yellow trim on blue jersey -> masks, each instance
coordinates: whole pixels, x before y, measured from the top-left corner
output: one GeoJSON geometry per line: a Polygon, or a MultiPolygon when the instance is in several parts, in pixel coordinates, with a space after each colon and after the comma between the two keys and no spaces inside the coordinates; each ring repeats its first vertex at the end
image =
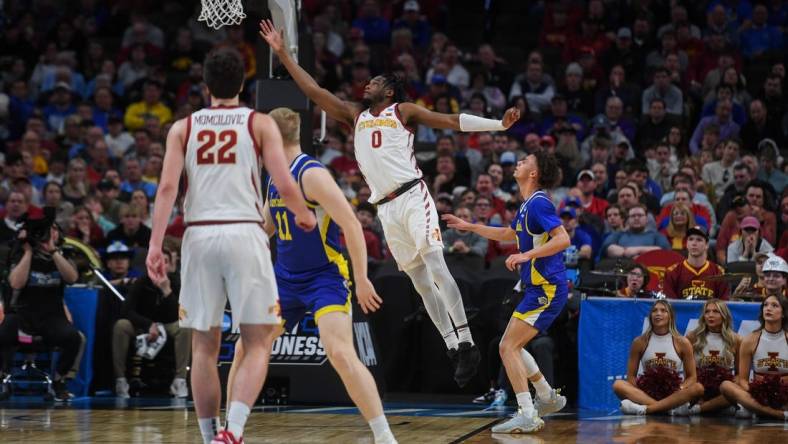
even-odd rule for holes
{"type": "Polygon", "coordinates": [[[302,176],[306,170],[305,167],[313,163],[323,167],[323,164],[316,160],[311,159],[301,164],[298,174],[297,181],[302,191],[303,196],[308,208],[316,208],[319,204],[308,199],[302,185],[301,184],[302,176]]]}
{"type": "Polygon", "coordinates": [[[544,305],[528,312],[524,313],[514,312],[512,316],[527,322],[527,319],[542,312],[551,305],[553,299],[556,293],[557,285],[549,283],[538,271],[535,266],[532,260],[531,267],[531,281],[534,286],[541,286],[547,298],[547,303],[544,305]]]}
{"type": "Polygon", "coordinates": [[[316,312],[315,311],[314,318],[316,323],[318,322],[319,318],[328,313],[335,312],[339,312],[350,313],[351,309],[351,301],[352,293],[348,290],[347,302],[343,305],[338,305],[336,304],[323,307],[316,312]]]}
{"type": "Polygon", "coordinates": [[[319,228],[324,251],[328,260],[336,265],[340,274],[345,280],[349,280],[349,271],[347,262],[342,255],[327,244],[327,231],[332,221],[329,215],[326,213],[324,215],[319,228]]]}

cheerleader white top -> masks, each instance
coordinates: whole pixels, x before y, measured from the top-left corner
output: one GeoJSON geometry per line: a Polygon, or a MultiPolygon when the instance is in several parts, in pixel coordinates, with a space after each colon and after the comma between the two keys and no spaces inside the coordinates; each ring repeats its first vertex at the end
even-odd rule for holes
{"type": "Polygon", "coordinates": [[[775,333],[771,333],[762,328],[759,334],[759,339],[753,354],[752,367],[755,374],[762,375],[773,375],[788,376],[788,333],[782,330],[775,333]]]}
{"type": "Polygon", "coordinates": [[[682,376],[684,375],[683,363],[679,356],[674,344],[673,336],[669,333],[662,335],[658,335],[652,332],[649,337],[649,340],[646,349],[641,357],[638,372],[639,375],[643,374],[645,370],[654,367],[667,367],[673,369],[682,376]]]}
{"type": "Polygon", "coordinates": [[[734,371],[734,354],[726,350],[723,338],[720,333],[708,332],[706,336],[706,343],[701,353],[695,353],[697,367],[701,367],[715,365],[734,371]]]}

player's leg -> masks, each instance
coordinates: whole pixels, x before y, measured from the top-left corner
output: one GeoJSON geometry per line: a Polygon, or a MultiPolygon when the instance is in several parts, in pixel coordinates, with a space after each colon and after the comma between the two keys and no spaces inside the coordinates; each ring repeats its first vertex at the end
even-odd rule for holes
{"type": "MultiPolygon", "coordinates": [[[[232,389],[237,371],[239,365],[244,356],[243,340],[240,337],[235,344],[233,358],[228,375],[226,390],[226,397],[229,405],[229,400],[232,399],[232,389]]],[[[284,327],[280,327],[274,331],[274,340],[280,336],[285,331],[284,327]]]]}
{"type": "Polygon", "coordinates": [[[220,346],[221,332],[219,327],[213,327],[207,331],[193,330],[192,335],[192,363],[191,376],[192,394],[200,428],[204,443],[209,444],[218,433],[220,429],[219,413],[221,400],[221,393],[220,382],[216,363],[220,346]]]}
{"type": "Polygon", "coordinates": [[[765,406],[755,400],[749,392],[739,385],[731,381],[724,381],[720,387],[720,391],[732,404],[738,404],[747,410],[756,414],[788,421],[788,410],[784,411],[765,406]]]}
{"type": "Polygon", "coordinates": [[[353,344],[351,315],[338,311],[333,311],[320,316],[317,320],[321,338],[329,360],[339,375],[349,395],[373,431],[376,443],[391,443],[395,441],[384,414],[381,400],[374,380],[371,374],[364,364],[359,359],[353,344]]]}
{"type": "Polygon", "coordinates": [[[237,440],[243,436],[243,430],[250,412],[258,397],[266,377],[272,344],[276,334],[281,329],[276,325],[254,324],[241,324],[240,329],[243,342],[243,356],[239,359],[228,401],[227,418],[227,429],[237,440]]]}
{"type": "Polygon", "coordinates": [[[481,359],[480,353],[473,341],[468,324],[463,302],[459,289],[446,264],[441,249],[431,248],[421,254],[422,259],[433,282],[437,293],[448,311],[449,315],[455,326],[458,338],[457,359],[455,378],[458,384],[462,387],[475,375],[481,359]]]}
{"type": "Polygon", "coordinates": [[[379,207],[379,217],[389,249],[398,265],[409,277],[417,292],[421,297],[429,317],[438,330],[445,342],[448,350],[457,350],[458,341],[447,310],[423,261],[419,254],[418,247],[414,241],[409,227],[407,214],[403,214],[407,209],[407,201],[403,204],[400,200],[406,200],[410,194],[416,193],[416,188],[394,201],[379,207]]]}
{"type": "Polygon", "coordinates": [[[233,314],[233,326],[239,326],[244,350],[243,356],[237,364],[230,398],[228,402],[226,431],[221,432],[215,441],[222,442],[232,442],[242,439],[245,423],[264,383],[273,343],[281,321],[275,279],[266,237],[261,227],[253,224],[238,224],[222,231],[215,241],[222,242],[219,256],[221,272],[233,314]],[[249,254],[238,254],[241,250],[249,254]]]}
{"type": "Polygon", "coordinates": [[[520,410],[513,419],[493,428],[493,432],[512,433],[529,433],[540,429],[544,424],[539,417],[562,409],[566,404],[566,398],[551,387],[542,374],[533,356],[523,348],[542,331],[546,331],[553,321],[560,313],[567,299],[568,289],[565,281],[554,284],[547,283],[543,285],[527,287],[522,300],[514,312],[501,341],[499,348],[499,353],[516,396],[520,410]],[[534,405],[528,386],[529,379],[537,392],[537,400],[534,405]]]}
{"type": "Polygon", "coordinates": [[[213,226],[197,226],[188,228],[183,239],[181,269],[182,277],[179,298],[179,328],[192,328],[192,366],[191,377],[192,393],[203,442],[207,444],[216,436],[220,428],[219,414],[221,398],[220,382],[216,365],[219,351],[221,334],[220,327],[226,300],[226,294],[220,270],[216,265],[219,260],[216,256],[222,247],[221,229],[213,226]]]}
{"type": "Polygon", "coordinates": [[[456,350],[458,345],[458,339],[447,310],[443,301],[438,292],[425,264],[417,257],[404,272],[408,275],[417,292],[421,297],[429,317],[441,335],[446,345],[448,350],[456,350]]]}

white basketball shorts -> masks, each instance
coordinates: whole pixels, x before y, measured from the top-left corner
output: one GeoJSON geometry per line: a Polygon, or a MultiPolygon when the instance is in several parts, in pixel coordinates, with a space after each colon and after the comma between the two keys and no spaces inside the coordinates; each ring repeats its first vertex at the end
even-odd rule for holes
{"type": "Polygon", "coordinates": [[[204,331],[221,326],[225,306],[228,298],[232,311],[233,330],[237,330],[239,324],[277,324],[281,322],[277,288],[266,234],[260,225],[253,223],[237,223],[233,224],[201,225],[192,226],[187,229],[182,243],[182,282],[179,299],[180,305],[180,326],[204,331]]]}
{"type": "Polygon", "coordinates": [[[436,206],[426,186],[423,181],[388,203],[377,206],[379,217],[388,247],[397,263],[400,270],[406,271],[422,263],[420,255],[433,250],[442,250],[443,245],[436,206]]]}

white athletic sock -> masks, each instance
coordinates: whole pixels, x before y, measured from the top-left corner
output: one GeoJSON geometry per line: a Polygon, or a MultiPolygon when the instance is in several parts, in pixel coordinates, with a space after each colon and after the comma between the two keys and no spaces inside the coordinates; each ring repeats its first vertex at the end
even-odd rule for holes
{"type": "Polygon", "coordinates": [[[445,342],[447,349],[452,349],[456,350],[458,347],[459,341],[455,331],[452,330],[442,336],[445,342]]]}
{"type": "Polygon", "coordinates": [[[228,410],[227,417],[227,429],[238,439],[242,438],[245,424],[250,413],[250,407],[243,403],[238,401],[232,401],[228,410]]]}
{"type": "MultiPolygon", "coordinates": [[[[440,298],[443,302],[449,315],[455,326],[467,326],[468,323],[461,294],[458,287],[445,262],[442,251],[430,251],[422,256],[424,263],[438,293],[440,298]]],[[[468,331],[467,337],[460,336],[460,342],[473,342],[468,331]]]]}
{"type": "Polygon", "coordinates": [[[788,421],[788,410],[784,411],[783,410],[784,420],[787,421],[788,421]]]}
{"type": "Polygon", "coordinates": [[[524,391],[526,392],[517,393],[516,398],[519,406],[525,416],[529,416],[534,412],[534,407],[531,395],[529,391],[524,391]]]}
{"type": "Polygon", "coordinates": [[[385,415],[381,415],[376,417],[369,421],[369,425],[373,433],[375,439],[379,439],[388,433],[391,434],[390,428],[385,415]]]}
{"type": "Polygon", "coordinates": [[[426,266],[422,264],[406,271],[412,282],[415,288],[421,297],[428,315],[440,334],[443,335],[448,349],[457,349],[456,338],[449,314],[443,301],[438,293],[434,283],[427,270],[426,266]],[[453,333],[447,338],[447,332],[453,333]]]}
{"type": "Polygon", "coordinates": [[[526,369],[526,373],[529,377],[534,375],[539,372],[539,368],[535,360],[532,355],[523,348],[520,352],[523,361],[526,369]]]}
{"type": "Polygon", "coordinates": [[[690,407],[689,411],[690,415],[699,415],[701,412],[701,408],[700,404],[696,404],[691,407],[690,407]]]}
{"type": "Polygon", "coordinates": [[[199,418],[198,420],[199,426],[203,440],[204,444],[210,444],[213,438],[217,435],[220,428],[220,419],[217,415],[217,417],[207,418],[199,418]]]}
{"type": "Polygon", "coordinates": [[[552,388],[543,376],[537,381],[530,381],[536,390],[538,397],[543,400],[549,400],[552,392],[552,388]]]}
{"type": "Polygon", "coordinates": [[[459,342],[468,342],[472,344],[474,344],[469,327],[467,326],[469,325],[465,325],[460,327],[457,329],[457,334],[459,338],[459,342]]]}

